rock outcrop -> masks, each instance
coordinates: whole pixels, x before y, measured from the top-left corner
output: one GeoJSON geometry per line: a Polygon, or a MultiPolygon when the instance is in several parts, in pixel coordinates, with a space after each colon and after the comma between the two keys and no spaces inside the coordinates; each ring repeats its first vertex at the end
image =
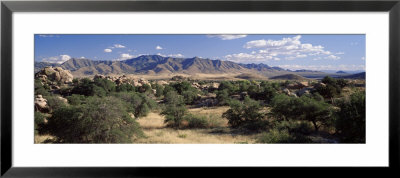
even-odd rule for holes
{"type": "Polygon", "coordinates": [[[118,76],[108,76],[102,75],[96,74],[93,79],[99,78],[103,79],[107,79],[111,81],[116,83],[118,85],[124,84],[128,84],[132,85],[136,87],[139,87],[145,84],[150,85],[151,85],[149,81],[143,78],[137,78],[133,76],[124,75],[118,76]]]}
{"type": "Polygon", "coordinates": [[[73,77],[73,76],[69,70],[65,70],[60,67],[46,67],[44,68],[35,74],[35,78],[38,79],[39,79],[43,82],[45,82],[49,81],[54,84],[65,84],[72,83],[73,77]]]}

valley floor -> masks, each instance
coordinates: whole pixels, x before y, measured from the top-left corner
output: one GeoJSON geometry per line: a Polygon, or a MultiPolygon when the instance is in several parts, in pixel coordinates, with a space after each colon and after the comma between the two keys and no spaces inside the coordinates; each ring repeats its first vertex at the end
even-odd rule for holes
{"type": "Polygon", "coordinates": [[[247,135],[239,134],[235,134],[234,131],[229,128],[227,124],[227,120],[221,117],[222,113],[226,111],[229,107],[217,107],[215,108],[197,108],[188,110],[193,114],[208,116],[214,116],[215,122],[219,122],[219,127],[212,128],[206,129],[174,129],[166,127],[164,123],[164,116],[162,116],[157,113],[151,113],[146,117],[139,119],[138,121],[142,128],[146,136],[145,138],[141,138],[135,141],[135,143],[148,143],[179,144],[228,144],[251,143],[255,143],[258,134],[251,134],[247,135]]]}

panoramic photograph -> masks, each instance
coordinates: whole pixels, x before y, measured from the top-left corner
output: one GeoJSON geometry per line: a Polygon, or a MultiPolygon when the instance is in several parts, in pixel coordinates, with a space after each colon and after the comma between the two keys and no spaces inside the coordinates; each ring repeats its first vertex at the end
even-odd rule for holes
{"type": "Polygon", "coordinates": [[[365,69],[366,53],[365,34],[122,34],[34,34],[34,144],[106,143],[115,144],[306,144],[339,144],[356,143],[365,144],[366,140],[366,74],[365,69]]]}

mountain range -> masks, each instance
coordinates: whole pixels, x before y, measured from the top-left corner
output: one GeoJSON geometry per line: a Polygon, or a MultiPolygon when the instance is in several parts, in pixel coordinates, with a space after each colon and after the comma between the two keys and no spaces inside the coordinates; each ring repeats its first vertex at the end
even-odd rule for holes
{"type": "Polygon", "coordinates": [[[53,67],[58,66],[70,71],[75,76],[83,76],[99,74],[107,75],[114,74],[132,74],[155,75],[161,75],[175,73],[187,74],[189,75],[202,73],[200,74],[255,74],[270,77],[287,74],[295,74],[303,76],[306,75],[325,75],[326,73],[318,71],[304,70],[291,71],[278,67],[274,67],[264,64],[248,64],[236,63],[231,61],[215,60],[201,58],[197,57],[189,58],[181,58],[165,57],[158,55],[143,55],[138,57],[120,61],[101,61],[79,58],[72,58],[61,64],[42,62],[35,62],[35,72],[46,66],[51,66],[53,67]]]}

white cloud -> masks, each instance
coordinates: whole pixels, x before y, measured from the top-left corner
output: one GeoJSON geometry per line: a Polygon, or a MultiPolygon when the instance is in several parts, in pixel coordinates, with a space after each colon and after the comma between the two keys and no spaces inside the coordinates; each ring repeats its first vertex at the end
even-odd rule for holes
{"type": "Polygon", "coordinates": [[[112,50],[107,48],[108,49],[104,49],[104,53],[105,52],[109,53],[113,51],[112,50]]]}
{"type": "Polygon", "coordinates": [[[326,57],[325,58],[325,59],[329,59],[336,60],[340,59],[340,57],[334,55],[330,55],[326,57]]]}
{"type": "Polygon", "coordinates": [[[80,57],[81,59],[85,59],[85,57],[83,56],[80,57]]]}
{"type": "Polygon", "coordinates": [[[361,57],[361,60],[365,60],[365,57],[361,57]]]}
{"type": "Polygon", "coordinates": [[[64,54],[65,55],[54,56],[52,57],[42,58],[42,62],[56,63],[61,64],[64,62],[69,60],[70,59],[72,58],[68,55],[64,54]]]}
{"type": "Polygon", "coordinates": [[[112,47],[117,48],[124,48],[127,47],[120,44],[114,44],[114,46],[112,47]]]}
{"type": "Polygon", "coordinates": [[[166,56],[177,58],[182,58],[185,56],[181,54],[170,54],[166,56]]]}
{"type": "Polygon", "coordinates": [[[164,49],[160,46],[158,45],[154,48],[157,50],[161,50],[164,49]]]}
{"type": "Polygon", "coordinates": [[[123,53],[121,54],[120,54],[119,58],[115,59],[112,60],[115,61],[121,61],[134,58],[137,57],[138,57],[138,55],[134,55],[127,53],[123,53]]]}
{"type": "Polygon", "coordinates": [[[166,55],[159,53],[156,54],[163,57],[170,57],[177,58],[181,58],[186,57],[184,55],[179,53],[177,54],[170,54],[166,55]]]}
{"type": "Polygon", "coordinates": [[[244,46],[244,47],[249,49],[252,48],[258,48],[265,47],[267,45],[267,41],[265,40],[255,40],[253,41],[247,42],[244,46]]]}
{"type": "Polygon", "coordinates": [[[227,60],[242,63],[260,62],[262,62],[266,60],[270,60],[275,58],[272,56],[265,55],[261,54],[251,54],[243,53],[239,53],[237,54],[226,55],[224,58],[227,60]]]}
{"type": "MultiPolygon", "coordinates": [[[[301,44],[302,43],[298,40],[302,37],[299,35],[292,38],[284,38],[281,40],[256,40],[248,42],[243,46],[248,49],[253,48],[272,47],[284,47],[290,49],[297,49],[301,44]]],[[[305,48],[309,48],[313,46],[311,45],[310,47],[310,44],[303,44],[305,48]]]]}
{"type": "Polygon", "coordinates": [[[212,38],[216,37],[221,39],[222,40],[231,40],[235,39],[242,38],[246,37],[248,35],[207,35],[207,37],[212,38]]]}
{"type": "Polygon", "coordinates": [[[271,59],[276,60],[275,58],[279,59],[283,58],[287,60],[293,60],[301,58],[305,58],[310,56],[314,56],[313,58],[314,60],[321,59],[320,55],[327,59],[331,59],[336,60],[341,58],[332,54],[333,53],[324,49],[324,47],[320,45],[314,45],[307,43],[302,43],[300,40],[302,35],[298,35],[293,37],[287,38],[283,38],[280,40],[265,40],[265,39],[249,41],[243,47],[247,49],[258,49],[258,51],[253,51],[249,54],[250,53],[241,53],[226,55],[225,58],[226,60],[230,60],[238,62],[244,62],[248,63],[253,62],[264,62],[271,59]]]}
{"type": "Polygon", "coordinates": [[[346,53],[343,52],[338,52],[334,54],[338,55],[342,55],[346,53]]]}
{"type": "Polygon", "coordinates": [[[123,53],[119,56],[123,59],[128,59],[136,57],[135,56],[128,53],[123,53]]]}

